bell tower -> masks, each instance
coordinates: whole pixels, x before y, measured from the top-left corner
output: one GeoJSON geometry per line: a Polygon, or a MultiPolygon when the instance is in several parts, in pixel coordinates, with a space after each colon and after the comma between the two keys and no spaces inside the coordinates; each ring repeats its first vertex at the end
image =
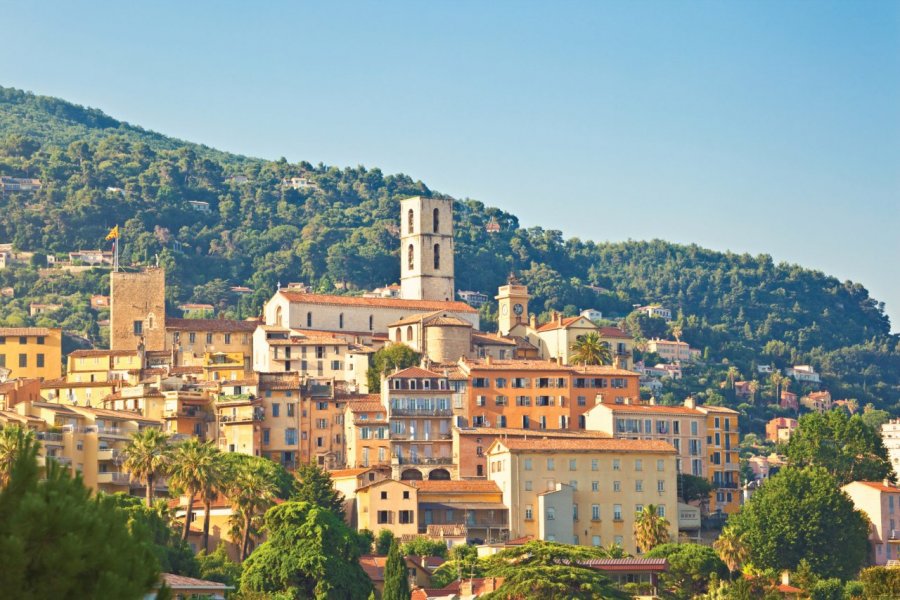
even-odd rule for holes
{"type": "Polygon", "coordinates": [[[432,198],[413,197],[401,200],[401,298],[405,299],[455,301],[453,227],[452,200],[432,198]]]}
{"type": "Polygon", "coordinates": [[[527,287],[519,282],[515,275],[511,274],[507,285],[499,287],[497,296],[499,313],[498,317],[499,333],[506,336],[519,325],[525,325],[528,321],[528,302],[530,298],[527,287]]]}

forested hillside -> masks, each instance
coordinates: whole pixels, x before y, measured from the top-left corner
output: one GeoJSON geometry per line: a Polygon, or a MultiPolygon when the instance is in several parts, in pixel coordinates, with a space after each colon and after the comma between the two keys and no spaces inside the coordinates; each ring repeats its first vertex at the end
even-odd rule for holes
{"type": "MultiPolygon", "coordinates": [[[[101,272],[39,277],[42,254],[63,255],[71,250],[99,248],[110,226],[121,224],[123,266],[159,261],[168,271],[168,299],[173,307],[182,301],[214,303],[225,314],[242,318],[256,313],[278,284],[302,280],[322,292],[351,293],[398,281],[398,200],[409,195],[439,195],[407,175],[385,175],[379,169],[347,168],[246,158],[170,138],[117,121],[99,111],[0,87],[0,175],[41,178],[44,187],[36,193],[7,193],[0,201],[0,242],[12,242],[17,249],[39,252],[31,265],[0,270],[0,287],[13,286],[16,298],[0,298],[0,324],[58,323],[99,343],[98,315],[87,309],[89,294],[106,292],[108,277],[101,272]],[[63,310],[30,318],[27,304],[35,300],[61,302],[63,310]],[[282,184],[283,178],[305,177],[314,185],[296,190],[282,184]],[[243,284],[254,291],[238,299],[229,287],[243,284]],[[188,201],[208,202],[210,213],[198,211],[188,201]]],[[[743,377],[757,377],[755,365],[810,362],[825,374],[825,383],[836,398],[848,397],[898,412],[900,399],[900,353],[882,306],[861,286],[793,265],[775,264],[769,256],[737,255],[659,241],[607,243],[567,239],[558,231],[520,227],[516,216],[473,200],[458,200],[455,207],[457,287],[492,294],[514,270],[534,293],[533,310],[574,312],[588,307],[624,317],[636,303],[662,302],[679,314],[675,326],[682,339],[705,351],[706,367],[695,372],[695,391],[712,397],[719,386],[724,361],[738,366],[743,377]],[[501,228],[496,234],[485,230],[492,218],[501,228]]],[[[673,334],[672,327],[630,320],[637,334],[673,334]]]]}

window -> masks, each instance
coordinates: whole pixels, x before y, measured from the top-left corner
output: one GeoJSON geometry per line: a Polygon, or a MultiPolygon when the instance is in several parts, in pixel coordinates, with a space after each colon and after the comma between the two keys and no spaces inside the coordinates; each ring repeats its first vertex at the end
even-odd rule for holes
{"type": "Polygon", "coordinates": [[[621,546],[623,545],[623,536],[614,536],[614,544],[621,546]]]}
{"type": "Polygon", "coordinates": [[[549,471],[555,470],[555,459],[553,458],[547,458],[547,470],[551,470],[549,471]]]}
{"type": "Polygon", "coordinates": [[[433,211],[433,233],[438,233],[439,231],[439,210],[440,209],[436,208],[433,211]]]}
{"type": "Polygon", "coordinates": [[[295,403],[291,402],[290,403],[286,403],[287,415],[288,417],[292,417],[295,416],[295,403]]]}
{"type": "Polygon", "coordinates": [[[548,521],[551,520],[555,520],[555,507],[549,506],[551,507],[547,507],[546,512],[546,518],[548,521]]]}
{"type": "Polygon", "coordinates": [[[415,522],[414,515],[414,511],[410,510],[401,510],[398,514],[398,519],[399,523],[404,524],[411,524],[415,522]]]}
{"type": "Polygon", "coordinates": [[[43,368],[45,365],[45,355],[41,353],[40,353],[36,355],[36,366],[39,368],[43,368]]]}
{"type": "Polygon", "coordinates": [[[635,471],[642,471],[642,459],[636,459],[635,462],[635,471]]]}
{"type": "Polygon", "coordinates": [[[313,316],[311,311],[307,312],[306,319],[306,323],[307,327],[311,327],[313,322],[313,316]]]}
{"type": "Polygon", "coordinates": [[[692,421],[691,424],[691,435],[695,436],[698,435],[698,425],[696,421],[692,421]]]}
{"type": "Polygon", "coordinates": [[[641,480],[636,480],[635,483],[635,491],[638,492],[642,492],[643,490],[643,481],[641,480]]]}
{"type": "Polygon", "coordinates": [[[525,480],[524,485],[525,492],[526,491],[532,491],[533,487],[533,484],[531,480],[525,480]]]}
{"type": "Polygon", "coordinates": [[[506,388],[507,386],[507,382],[506,378],[498,377],[495,381],[495,387],[499,389],[502,388],[506,388]]]}
{"type": "Polygon", "coordinates": [[[408,270],[414,270],[414,248],[413,244],[408,244],[408,255],[407,260],[408,270]]]}
{"type": "Polygon", "coordinates": [[[380,494],[380,499],[384,500],[388,499],[388,492],[386,491],[381,491],[380,494]]]}
{"type": "Polygon", "coordinates": [[[592,545],[595,547],[600,547],[601,545],[601,538],[599,535],[596,535],[592,536],[592,545]]]}
{"type": "Polygon", "coordinates": [[[599,463],[598,459],[592,459],[591,464],[591,470],[594,471],[598,471],[599,469],[599,463]]]}
{"type": "Polygon", "coordinates": [[[523,460],[523,467],[525,471],[531,471],[532,469],[532,459],[528,458],[527,458],[523,460]]]}
{"type": "Polygon", "coordinates": [[[297,428],[287,428],[285,431],[285,445],[297,445],[297,428]]]}
{"type": "Polygon", "coordinates": [[[613,471],[617,471],[621,470],[620,459],[613,459],[613,471]]]}
{"type": "Polygon", "coordinates": [[[533,506],[529,504],[525,506],[525,520],[533,520],[533,506]]]}
{"type": "Polygon", "coordinates": [[[37,336],[36,338],[36,342],[38,345],[42,345],[45,344],[45,336],[37,336]]]}
{"type": "Polygon", "coordinates": [[[577,480],[570,480],[569,482],[569,486],[572,487],[573,491],[577,491],[578,484],[577,480]]]}
{"type": "Polygon", "coordinates": [[[410,209],[407,216],[408,228],[408,233],[413,235],[414,231],[414,210],[410,209]]]}
{"type": "Polygon", "coordinates": [[[440,269],[440,244],[434,244],[433,249],[433,259],[434,269],[440,269]]]}
{"type": "Polygon", "coordinates": [[[391,523],[392,519],[391,520],[392,511],[381,510],[377,512],[377,524],[386,524],[391,523]]]}
{"type": "Polygon", "coordinates": [[[616,521],[622,521],[622,506],[619,504],[614,504],[613,511],[613,520],[616,521]]]}
{"type": "Polygon", "coordinates": [[[657,462],[657,471],[661,472],[664,471],[664,460],[662,459],[658,459],[657,462]]]}
{"type": "Polygon", "coordinates": [[[569,470],[572,471],[576,471],[577,469],[577,459],[570,459],[569,462],[569,470]]]}
{"type": "Polygon", "coordinates": [[[213,342],[213,334],[211,333],[207,333],[206,336],[206,344],[212,344],[213,342]]]}
{"type": "Polygon", "coordinates": [[[189,332],[188,336],[189,342],[189,344],[194,344],[196,341],[196,332],[189,332]]]}
{"type": "Polygon", "coordinates": [[[621,490],[621,481],[614,481],[613,484],[613,491],[616,492],[620,492],[621,490]]]}
{"type": "Polygon", "coordinates": [[[136,319],[133,323],[133,331],[134,335],[142,335],[143,333],[143,321],[137,320],[136,319]]]}
{"type": "Polygon", "coordinates": [[[586,397],[584,396],[577,396],[577,405],[580,406],[585,406],[586,404],[586,397]]]}
{"type": "Polygon", "coordinates": [[[600,505],[598,504],[593,504],[592,507],[592,520],[600,520],[600,505]]]}
{"type": "Polygon", "coordinates": [[[658,484],[657,489],[658,487],[658,492],[664,492],[665,490],[665,481],[663,480],[658,480],[658,484]]]}
{"type": "Polygon", "coordinates": [[[578,519],[578,506],[577,504],[573,504],[573,521],[577,521],[578,519]]]}
{"type": "Polygon", "coordinates": [[[227,344],[231,344],[231,335],[230,333],[226,333],[225,335],[224,333],[224,343],[227,344]]]}
{"type": "Polygon", "coordinates": [[[280,404],[278,403],[273,403],[272,406],[272,416],[275,417],[279,417],[280,415],[280,404]]]}
{"type": "Polygon", "coordinates": [[[265,445],[269,445],[270,443],[270,435],[271,433],[269,428],[264,428],[262,431],[262,444],[265,445]]]}
{"type": "Polygon", "coordinates": [[[413,339],[413,330],[412,326],[408,326],[407,328],[406,335],[406,340],[408,341],[412,341],[413,339]]]}
{"type": "Polygon", "coordinates": [[[595,492],[599,492],[599,481],[592,481],[592,491],[595,492]]]}
{"type": "Polygon", "coordinates": [[[644,505],[642,504],[636,504],[635,507],[635,513],[636,515],[642,513],[644,508],[644,505]]]}
{"type": "Polygon", "coordinates": [[[665,505],[657,505],[657,513],[659,517],[665,517],[665,505]]]}
{"type": "Polygon", "coordinates": [[[370,315],[368,319],[369,331],[374,330],[374,316],[370,315]]]}
{"type": "Polygon", "coordinates": [[[18,359],[18,364],[20,368],[28,367],[27,366],[27,354],[21,353],[20,353],[18,359]]]}

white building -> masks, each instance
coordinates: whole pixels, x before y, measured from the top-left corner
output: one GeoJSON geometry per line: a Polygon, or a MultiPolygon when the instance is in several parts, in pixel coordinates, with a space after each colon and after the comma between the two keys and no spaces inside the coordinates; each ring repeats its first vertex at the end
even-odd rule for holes
{"type": "Polygon", "coordinates": [[[798,381],[812,383],[820,383],[820,379],[819,374],[815,372],[814,368],[810,365],[796,365],[785,370],[786,375],[798,381]]]}
{"type": "Polygon", "coordinates": [[[581,311],[580,316],[584,317],[592,321],[599,321],[603,319],[602,312],[595,309],[588,309],[581,311]]]}
{"type": "Polygon", "coordinates": [[[655,317],[662,318],[668,322],[672,320],[672,313],[670,309],[657,305],[649,305],[638,308],[637,310],[651,317],[655,317]]]}
{"type": "Polygon", "coordinates": [[[881,430],[881,434],[884,445],[887,450],[889,459],[893,467],[895,474],[900,474],[900,419],[893,419],[888,422],[883,424],[881,430]]]}

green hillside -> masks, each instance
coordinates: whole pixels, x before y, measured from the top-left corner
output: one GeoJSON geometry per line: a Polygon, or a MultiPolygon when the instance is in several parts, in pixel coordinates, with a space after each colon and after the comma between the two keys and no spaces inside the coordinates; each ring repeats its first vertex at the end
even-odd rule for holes
{"type": "MultiPolygon", "coordinates": [[[[10,193],[0,199],[0,242],[12,242],[17,249],[62,256],[71,250],[98,248],[110,226],[122,225],[122,264],[129,265],[157,261],[169,271],[168,299],[173,306],[188,300],[215,304],[225,314],[242,318],[256,313],[278,284],[302,280],[322,292],[350,293],[398,281],[398,200],[409,195],[439,195],[406,175],[384,175],[379,169],[347,168],[246,158],[177,140],[117,121],[99,111],[0,87],[0,175],[39,177],[45,185],[37,193],[10,193]],[[307,177],[315,186],[296,190],[281,184],[288,177],[307,177]],[[228,291],[234,285],[247,285],[254,292],[239,298],[228,291]],[[188,201],[208,202],[210,213],[198,212],[188,201]],[[246,184],[227,179],[234,174],[248,177],[246,184]]],[[[690,371],[683,383],[671,386],[671,394],[698,393],[713,401],[734,402],[719,386],[729,363],[738,367],[743,378],[759,377],[763,386],[752,415],[761,419],[773,392],[755,365],[811,363],[824,374],[826,388],[837,398],[852,398],[900,413],[900,351],[883,308],[862,286],[794,265],[774,263],[769,256],[738,255],[660,241],[609,243],[567,239],[558,231],[520,227],[516,216],[473,200],[455,202],[457,288],[493,293],[514,270],[534,293],[533,311],[593,309],[624,318],[635,304],[659,302],[677,311],[680,338],[705,351],[705,365],[690,371]],[[490,234],[484,226],[493,218],[502,229],[490,234]]],[[[39,278],[37,267],[43,260],[39,253],[33,265],[0,270],[0,287],[14,286],[16,299],[0,298],[0,324],[58,323],[101,344],[103,339],[95,320],[105,316],[88,310],[88,295],[105,291],[108,279],[102,272],[39,278]],[[49,315],[28,317],[30,301],[59,301],[65,308],[49,315]]],[[[671,335],[671,325],[630,316],[628,323],[638,335],[671,335]]]]}

